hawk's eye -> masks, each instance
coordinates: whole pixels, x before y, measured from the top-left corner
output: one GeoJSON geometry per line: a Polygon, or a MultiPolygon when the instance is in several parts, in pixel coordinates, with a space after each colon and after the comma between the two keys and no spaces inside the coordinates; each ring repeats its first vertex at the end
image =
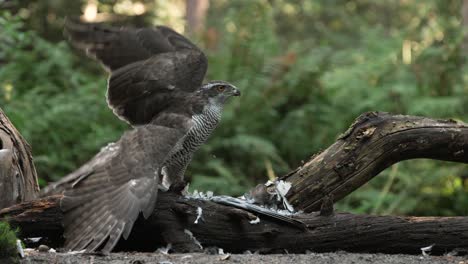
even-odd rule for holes
{"type": "Polygon", "coordinates": [[[217,89],[217,91],[222,92],[225,90],[225,86],[218,86],[217,89]]]}

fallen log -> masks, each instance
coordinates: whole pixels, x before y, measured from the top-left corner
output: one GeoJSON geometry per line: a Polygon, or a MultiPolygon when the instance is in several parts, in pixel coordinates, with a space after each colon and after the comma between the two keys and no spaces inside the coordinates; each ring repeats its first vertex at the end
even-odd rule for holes
{"type": "Polygon", "coordinates": [[[423,117],[400,115],[378,112],[370,112],[361,115],[351,126],[334,144],[319,154],[312,157],[308,162],[282,178],[286,181],[291,182],[292,186],[286,197],[295,208],[307,212],[319,210],[323,199],[328,196],[332,196],[336,202],[366,183],[385,169],[400,161],[418,158],[426,158],[464,163],[468,163],[468,125],[454,120],[437,120],[423,117]]]}
{"type": "MultiPolygon", "coordinates": [[[[175,251],[193,251],[200,250],[198,243],[205,247],[216,246],[232,252],[252,251],[273,252],[284,250],[291,252],[344,250],[354,252],[420,253],[422,247],[434,245],[432,252],[438,254],[459,248],[468,248],[468,217],[410,217],[355,215],[346,213],[333,213],[332,204],[358,188],[389,166],[399,161],[414,158],[427,158],[468,163],[468,125],[451,120],[436,120],[428,118],[377,113],[367,113],[360,116],[352,126],[330,147],[297,169],[282,178],[282,180],[291,183],[292,187],[286,195],[287,200],[297,209],[309,212],[292,216],[306,224],[306,231],[262,215],[259,224],[254,213],[200,199],[191,199],[169,192],[159,194],[155,212],[148,220],[137,220],[128,241],[120,241],[117,250],[153,250],[170,242],[175,251]],[[322,207],[322,213],[312,212],[322,207]],[[201,208],[201,217],[197,220],[201,208]]],[[[14,226],[20,227],[22,237],[47,236],[51,244],[60,246],[62,242],[61,212],[58,206],[59,196],[50,196],[42,199],[21,204],[0,211],[0,219],[7,219],[14,226]]],[[[59,184],[54,190],[62,190],[59,184]]]]}
{"type": "MultiPolygon", "coordinates": [[[[308,251],[323,252],[341,250],[352,252],[373,252],[421,254],[421,248],[433,245],[431,254],[443,254],[456,249],[468,247],[468,217],[409,217],[387,216],[355,215],[347,213],[337,213],[330,216],[321,216],[317,213],[301,214],[292,216],[308,225],[306,231],[261,216],[258,223],[251,222],[258,217],[242,210],[218,204],[208,200],[185,198],[175,193],[160,193],[155,213],[147,220],[139,219],[127,241],[121,240],[116,250],[154,251],[170,242],[174,251],[196,251],[202,249],[198,247],[197,242],[205,248],[213,246],[222,248],[228,252],[258,251],[262,253],[284,252],[301,253],[308,251]],[[203,209],[200,218],[198,208],[203,209]]],[[[63,240],[61,236],[63,231],[61,223],[62,214],[58,207],[58,202],[61,196],[57,195],[17,205],[0,211],[0,218],[5,217],[12,225],[20,228],[22,237],[48,237],[49,245],[60,246],[63,240]]]]}

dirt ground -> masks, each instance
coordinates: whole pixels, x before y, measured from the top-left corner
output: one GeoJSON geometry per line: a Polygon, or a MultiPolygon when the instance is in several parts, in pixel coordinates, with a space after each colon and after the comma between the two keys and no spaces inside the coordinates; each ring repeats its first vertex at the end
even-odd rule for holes
{"type": "Polygon", "coordinates": [[[95,264],[107,263],[120,264],[135,264],[156,263],[160,264],[193,263],[201,263],[205,264],[216,263],[236,264],[245,263],[253,263],[257,264],[266,263],[276,264],[285,263],[296,263],[332,264],[336,263],[343,264],[353,264],[392,263],[411,264],[415,263],[434,264],[450,263],[463,264],[468,264],[468,258],[447,256],[430,256],[371,254],[356,254],[343,252],[329,253],[289,254],[275,254],[269,255],[247,254],[238,254],[210,255],[201,253],[191,254],[172,254],[150,253],[113,253],[108,256],[104,256],[84,254],[46,253],[41,253],[36,251],[27,253],[29,255],[20,261],[25,264],[47,264],[51,263],[80,264],[84,263],[95,264]]]}

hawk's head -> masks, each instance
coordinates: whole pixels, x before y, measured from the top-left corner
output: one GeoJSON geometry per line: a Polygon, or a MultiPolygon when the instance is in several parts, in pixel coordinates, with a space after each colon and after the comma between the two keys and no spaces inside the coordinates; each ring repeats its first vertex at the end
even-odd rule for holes
{"type": "Polygon", "coordinates": [[[211,98],[216,102],[220,103],[224,103],[226,100],[232,96],[240,96],[240,92],[237,87],[227,82],[221,81],[212,81],[205,84],[201,87],[200,92],[209,98],[211,98]]]}

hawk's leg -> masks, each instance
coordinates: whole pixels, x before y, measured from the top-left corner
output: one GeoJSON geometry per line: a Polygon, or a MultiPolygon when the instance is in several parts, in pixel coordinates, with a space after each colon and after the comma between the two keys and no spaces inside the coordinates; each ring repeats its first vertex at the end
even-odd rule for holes
{"type": "Polygon", "coordinates": [[[183,181],[177,181],[170,186],[169,191],[179,194],[184,195],[184,192],[187,186],[187,182],[183,181]]]}
{"type": "Polygon", "coordinates": [[[187,183],[184,179],[184,176],[188,163],[184,164],[180,164],[176,163],[174,164],[170,164],[168,167],[164,166],[162,171],[164,175],[162,183],[164,186],[168,188],[168,190],[178,194],[183,195],[187,193],[184,193],[187,183]]]}

